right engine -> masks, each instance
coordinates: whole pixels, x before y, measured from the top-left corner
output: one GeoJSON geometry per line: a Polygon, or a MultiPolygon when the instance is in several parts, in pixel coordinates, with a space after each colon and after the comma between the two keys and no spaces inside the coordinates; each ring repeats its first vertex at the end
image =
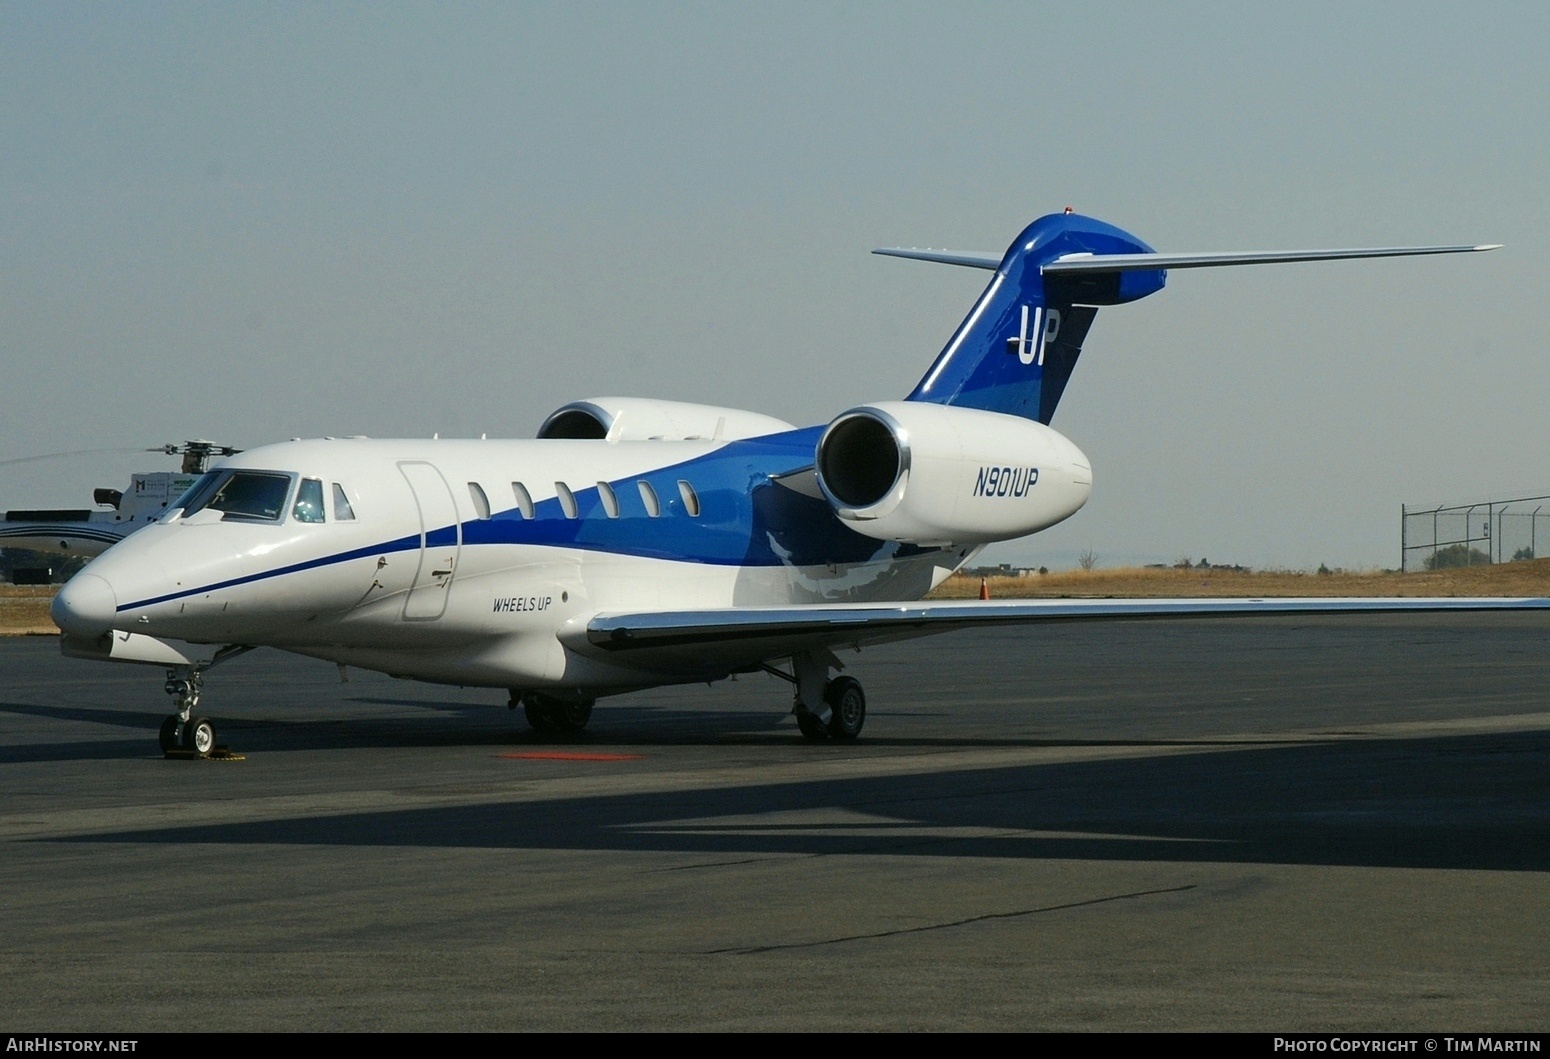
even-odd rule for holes
{"type": "Polygon", "coordinates": [[[544,421],[537,436],[542,439],[606,439],[616,441],[671,440],[708,440],[729,441],[762,436],[793,430],[793,425],[772,417],[744,410],[647,398],[598,397],[572,402],[559,408],[544,421]]]}
{"type": "Polygon", "coordinates": [[[1062,521],[1080,509],[1091,494],[1091,468],[1085,455],[1068,439],[1041,423],[1008,414],[919,402],[882,402],[845,411],[829,424],[818,444],[816,462],[818,485],[838,517],[856,532],[878,539],[933,545],[986,543],[1023,536],[1062,521]]]}

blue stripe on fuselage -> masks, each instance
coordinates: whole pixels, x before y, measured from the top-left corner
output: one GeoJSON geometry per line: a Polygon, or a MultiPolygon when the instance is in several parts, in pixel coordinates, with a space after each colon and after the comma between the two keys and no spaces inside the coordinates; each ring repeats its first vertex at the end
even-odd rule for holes
{"type": "Polygon", "coordinates": [[[214,583],[196,588],[158,596],[118,606],[116,611],[121,612],[138,607],[153,605],[194,595],[252,583],[270,578],[350,561],[355,559],[401,551],[417,550],[421,544],[419,534],[400,539],[288,565],[214,583]]]}

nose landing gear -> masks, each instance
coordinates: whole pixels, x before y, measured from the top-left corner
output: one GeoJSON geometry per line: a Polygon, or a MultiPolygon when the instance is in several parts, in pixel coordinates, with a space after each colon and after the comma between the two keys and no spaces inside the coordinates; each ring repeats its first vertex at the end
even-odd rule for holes
{"type": "Polygon", "coordinates": [[[177,670],[170,670],[163,690],[173,696],[176,712],[164,720],[159,733],[159,744],[164,755],[169,757],[188,755],[207,757],[216,749],[215,730],[208,718],[191,716],[199,701],[203,673],[196,667],[181,675],[177,670]]]}
{"type": "Polygon", "coordinates": [[[208,663],[191,666],[180,666],[168,669],[164,691],[173,697],[173,704],[176,712],[164,720],[159,731],[159,745],[165,757],[224,758],[239,758],[223,746],[217,744],[214,726],[208,718],[192,716],[199,702],[204,671],[219,663],[252,649],[242,645],[230,645],[220,649],[208,663]]]}

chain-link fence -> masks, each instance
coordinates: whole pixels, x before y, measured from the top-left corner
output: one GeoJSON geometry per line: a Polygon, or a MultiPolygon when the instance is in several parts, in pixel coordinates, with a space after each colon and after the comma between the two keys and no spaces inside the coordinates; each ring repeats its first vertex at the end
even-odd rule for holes
{"type": "Polygon", "coordinates": [[[1546,554],[1550,554],[1550,495],[1415,510],[1402,505],[1402,569],[1406,571],[1429,570],[1532,559],[1539,555],[1539,526],[1545,526],[1546,554]]]}

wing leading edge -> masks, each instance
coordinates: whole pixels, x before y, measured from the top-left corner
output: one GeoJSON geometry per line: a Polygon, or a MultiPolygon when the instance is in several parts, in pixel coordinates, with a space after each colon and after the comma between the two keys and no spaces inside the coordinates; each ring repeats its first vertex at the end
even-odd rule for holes
{"type": "Polygon", "coordinates": [[[598,614],[586,625],[585,638],[591,648],[624,656],[648,666],[693,663],[700,667],[750,665],[796,652],[846,646],[859,647],[973,627],[1079,621],[1123,621],[1338,614],[1550,611],[1550,597],[1330,597],[1326,598],[1106,599],[830,604],[608,614],[598,614]]]}

